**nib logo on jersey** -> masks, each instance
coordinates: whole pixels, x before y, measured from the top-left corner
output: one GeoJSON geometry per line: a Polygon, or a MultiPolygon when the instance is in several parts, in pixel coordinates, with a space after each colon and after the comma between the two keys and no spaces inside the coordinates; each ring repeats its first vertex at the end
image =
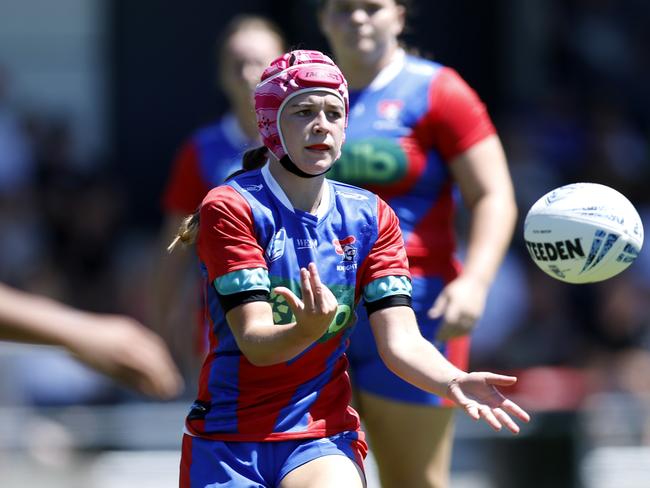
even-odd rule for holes
{"type": "Polygon", "coordinates": [[[356,185],[363,183],[373,185],[387,185],[401,182],[407,176],[409,163],[405,152],[401,145],[390,139],[373,138],[351,141],[343,145],[341,158],[331,169],[328,178],[356,185]]]}
{"type": "Polygon", "coordinates": [[[332,242],[334,246],[336,253],[342,256],[342,262],[336,267],[337,271],[357,270],[356,258],[357,254],[357,249],[355,245],[356,239],[354,236],[348,236],[341,240],[334,239],[332,242]]]}

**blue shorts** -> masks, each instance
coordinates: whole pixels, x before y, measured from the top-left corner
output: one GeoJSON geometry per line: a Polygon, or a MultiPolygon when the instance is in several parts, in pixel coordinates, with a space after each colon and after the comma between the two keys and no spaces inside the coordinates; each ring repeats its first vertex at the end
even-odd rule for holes
{"type": "Polygon", "coordinates": [[[245,442],[218,441],[184,435],[180,473],[180,488],[208,488],[221,487],[244,488],[264,488],[277,487],[287,474],[302,465],[317,458],[329,455],[342,455],[348,457],[363,470],[363,459],[368,451],[364,440],[359,439],[359,433],[349,431],[325,438],[293,440],[289,441],[245,442]]]}
{"type": "MultiPolygon", "coordinates": [[[[380,358],[364,306],[360,305],[357,309],[357,322],[350,338],[350,345],[347,351],[353,387],[391,400],[431,406],[448,406],[449,402],[437,396],[422,390],[404,381],[389,370],[380,358]]],[[[441,353],[460,368],[465,370],[469,344],[466,338],[452,340],[446,343],[435,342],[434,338],[441,323],[441,319],[431,320],[426,314],[445,284],[440,277],[415,277],[411,278],[413,284],[412,299],[413,307],[422,335],[436,346],[441,353]]]]}

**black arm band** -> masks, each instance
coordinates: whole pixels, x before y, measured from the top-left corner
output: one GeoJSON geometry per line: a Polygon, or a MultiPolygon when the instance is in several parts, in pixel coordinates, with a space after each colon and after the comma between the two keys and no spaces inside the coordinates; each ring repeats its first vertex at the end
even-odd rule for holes
{"type": "Polygon", "coordinates": [[[411,296],[407,295],[400,294],[396,295],[391,295],[372,302],[364,302],[368,316],[369,316],[374,312],[387,308],[399,306],[406,306],[412,309],[412,301],[411,296]]]}
{"type": "Polygon", "coordinates": [[[224,295],[217,293],[220,304],[225,313],[238,306],[247,303],[259,301],[263,301],[268,302],[270,299],[270,293],[266,290],[250,290],[232,294],[224,295]]]}

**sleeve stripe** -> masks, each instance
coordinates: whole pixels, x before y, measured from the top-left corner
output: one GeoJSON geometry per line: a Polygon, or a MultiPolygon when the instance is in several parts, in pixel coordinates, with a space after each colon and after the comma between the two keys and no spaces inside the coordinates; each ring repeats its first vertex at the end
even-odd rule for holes
{"type": "Polygon", "coordinates": [[[387,276],[373,280],[363,288],[363,297],[366,302],[374,302],[390,296],[398,295],[411,296],[412,286],[410,279],[405,276],[387,276]]]}
{"type": "Polygon", "coordinates": [[[270,281],[267,270],[263,268],[251,268],[237,270],[218,277],[214,281],[214,285],[217,291],[221,295],[229,295],[255,290],[270,292],[270,281]]]}

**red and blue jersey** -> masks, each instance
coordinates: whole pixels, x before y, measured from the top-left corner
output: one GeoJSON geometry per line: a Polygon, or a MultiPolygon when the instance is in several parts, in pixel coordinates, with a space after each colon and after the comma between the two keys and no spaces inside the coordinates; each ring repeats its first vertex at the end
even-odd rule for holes
{"type": "Polygon", "coordinates": [[[195,211],[209,190],[222,183],[231,174],[241,168],[241,163],[244,152],[257,144],[246,137],[233,114],[228,113],[217,122],[202,128],[195,132],[182,146],[173,164],[171,174],[163,196],[163,209],[168,213],[189,214],[195,211]]]}
{"type": "Polygon", "coordinates": [[[488,136],[494,134],[495,130],[484,105],[476,94],[453,69],[429,61],[401,53],[364,89],[350,94],[350,116],[342,155],[327,177],[369,189],[384,199],[398,215],[403,234],[412,274],[420,276],[442,275],[447,282],[457,275],[457,265],[454,259],[455,242],[453,220],[454,210],[453,187],[448,165],[451,160],[488,136]]]}
{"type": "MultiPolygon", "coordinates": [[[[460,265],[455,256],[454,216],[455,210],[455,189],[450,169],[453,159],[496,132],[484,105],[476,94],[454,70],[436,63],[406,54],[401,50],[364,90],[350,93],[350,115],[342,155],[328,176],[333,179],[347,182],[373,191],[386,201],[399,217],[413,282],[412,304],[422,335],[433,344],[441,321],[428,317],[428,311],[444,286],[459,275],[460,265]]],[[[352,337],[348,353],[356,386],[363,390],[392,399],[420,404],[437,405],[445,404],[444,400],[406,383],[390,372],[381,361],[363,310],[358,310],[359,324],[352,337]]],[[[435,342],[436,346],[447,359],[461,369],[467,369],[469,356],[469,337],[460,337],[444,343],[435,342]]]]}
{"type": "Polygon", "coordinates": [[[349,405],[351,394],[345,352],[354,321],[354,308],[361,298],[371,303],[388,297],[410,295],[411,287],[407,261],[397,218],[388,205],[370,192],[345,184],[327,180],[319,208],[315,215],[294,208],[266,167],[239,175],[209,192],[201,206],[197,248],[206,282],[206,295],[211,323],[210,348],[201,372],[198,398],[187,418],[186,429],[192,435],[229,441],[260,441],[323,437],[346,431],[359,431],[359,417],[349,405]],[[338,299],[338,311],[327,332],[316,342],[290,361],[270,366],[254,366],[241,352],[224,316],[223,298],[255,290],[269,291],[274,323],[291,323],[294,317],[284,298],[271,292],[275,286],[286,286],[300,297],[299,270],[312,262],[316,263],[322,281],[338,299]]]}

